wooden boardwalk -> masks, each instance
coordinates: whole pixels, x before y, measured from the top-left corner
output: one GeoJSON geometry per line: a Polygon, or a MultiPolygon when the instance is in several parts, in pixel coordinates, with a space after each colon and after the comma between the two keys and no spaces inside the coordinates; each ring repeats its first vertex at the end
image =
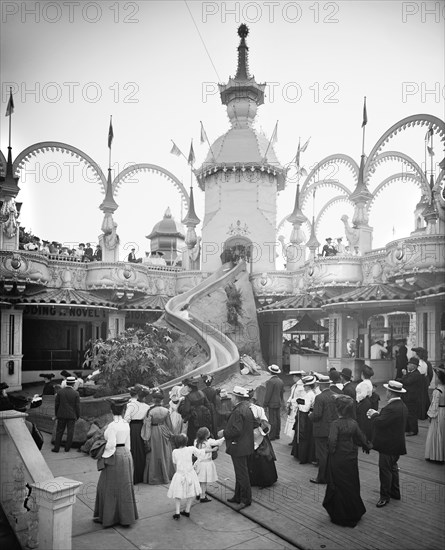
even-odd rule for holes
{"type": "MultiPolygon", "coordinates": [[[[264,489],[253,488],[253,505],[240,512],[300,549],[347,550],[375,549],[382,550],[443,550],[445,546],[445,466],[424,460],[424,449],[428,425],[428,420],[419,422],[419,432],[417,436],[407,438],[407,454],[399,459],[401,494],[401,501],[391,501],[386,507],[379,509],[374,506],[379,499],[378,455],[374,450],[368,455],[359,451],[359,466],[361,485],[361,495],[367,511],[355,528],[342,527],[331,523],[328,515],[322,505],[326,486],[309,483],[309,478],[316,476],[317,468],[309,464],[301,465],[290,454],[289,438],[283,435],[273,443],[277,458],[278,481],[273,487],[264,489]]],[[[234,477],[231,460],[223,446],[216,462],[220,482],[211,485],[208,491],[213,497],[223,501],[233,495],[234,477]]]]}

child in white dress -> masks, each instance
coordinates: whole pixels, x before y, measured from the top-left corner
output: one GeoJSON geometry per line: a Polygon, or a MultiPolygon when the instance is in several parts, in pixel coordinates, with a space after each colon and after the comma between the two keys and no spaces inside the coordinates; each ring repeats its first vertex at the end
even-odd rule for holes
{"type": "Polygon", "coordinates": [[[206,495],[207,483],[216,482],[218,478],[216,467],[212,458],[212,451],[215,450],[214,447],[219,447],[224,442],[224,438],[216,439],[210,438],[210,430],[206,427],[202,427],[198,429],[194,443],[195,447],[205,451],[205,455],[198,458],[195,464],[195,469],[201,486],[200,499],[200,503],[212,502],[206,495]]]}
{"type": "Polygon", "coordinates": [[[176,467],[176,471],[171,481],[168,491],[167,496],[175,499],[175,513],[172,517],[176,520],[180,519],[180,514],[189,518],[192,501],[195,497],[200,495],[201,491],[199,480],[193,465],[192,456],[201,457],[205,456],[205,449],[200,450],[193,446],[187,446],[187,436],[183,434],[173,436],[177,448],[172,451],[172,460],[176,467]],[[185,510],[180,511],[181,502],[182,498],[186,500],[185,510]]]}

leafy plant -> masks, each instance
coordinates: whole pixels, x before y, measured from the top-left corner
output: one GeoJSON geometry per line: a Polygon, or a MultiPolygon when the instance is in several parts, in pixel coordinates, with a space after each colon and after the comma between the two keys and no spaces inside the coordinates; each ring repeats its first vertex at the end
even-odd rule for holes
{"type": "Polygon", "coordinates": [[[95,342],[95,352],[92,367],[100,370],[99,383],[104,387],[97,395],[113,395],[127,392],[127,388],[138,383],[151,387],[157,386],[172,377],[163,367],[167,358],[167,346],[172,341],[169,329],[157,327],[151,324],[147,324],[144,329],[129,328],[115,338],[104,340],[100,339],[95,342]]]}
{"type": "Polygon", "coordinates": [[[239,318],[242,316],[243,312],[243,307],[242,309],[243,301],[241,291],[236,287],[234,283],[229,283],[225,288],[227,299],[227,319],[230,324],[236,326],[240,324],[239,318]]]}

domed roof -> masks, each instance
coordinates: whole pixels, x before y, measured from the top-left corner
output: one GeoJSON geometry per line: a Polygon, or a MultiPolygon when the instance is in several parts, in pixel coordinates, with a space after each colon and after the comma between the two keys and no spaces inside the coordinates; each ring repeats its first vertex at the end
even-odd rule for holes
{"type": "Polygon", "coordinates": [[[250,127],[244,128],[235,128],[230,129],[213,143],[212,147],[207,156],[203,167],[217,164],[236,165],[246,165],[244,166],[267,164],[278,167],[280,165],[272,146],[269,146],[269,140],[262,134],[250,127]]]}
{"type": "Polygon", "coordinates": [[[169,206],[166,211],[162,220],[155,224],[150,234],[146,236],[147,239],[151,239],[160,236],[178,237],[185,238],[185,232],[184,227],[181,223],[176,221],[173,217],[169,206]]]}

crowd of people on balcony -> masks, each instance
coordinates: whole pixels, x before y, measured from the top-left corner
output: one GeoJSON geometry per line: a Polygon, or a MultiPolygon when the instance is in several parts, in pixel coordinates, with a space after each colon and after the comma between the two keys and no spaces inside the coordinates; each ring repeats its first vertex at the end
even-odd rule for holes
{"type": "Polygon", "coordinates": [[[353,249],[348,245],[344,245],[342,237],[337,238],[335,244],[332,238],[329,237],[324,240],[326,240],[326,244],[323,246],[321,254],[322,257],[327,257],[339,255],[349,255],[356,256],[360,255],[359,247],[354,245],[353,249]]]}
{"type": "Polygon", "coordinates": [[[41,240],[39,237],[27,232],[21,228],[19,238],[19,250],[23,250],[41,254],[48,256],[56,256],[60,259],[82,262],[102,261],[102,249],[99,244],[95,245],[94,250],[91,243],[79,243],[77,247],[73,247],[65,246],[61,243],[56,241],[41,240]]]}

